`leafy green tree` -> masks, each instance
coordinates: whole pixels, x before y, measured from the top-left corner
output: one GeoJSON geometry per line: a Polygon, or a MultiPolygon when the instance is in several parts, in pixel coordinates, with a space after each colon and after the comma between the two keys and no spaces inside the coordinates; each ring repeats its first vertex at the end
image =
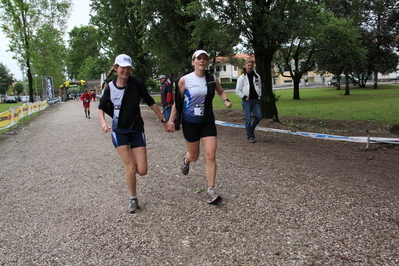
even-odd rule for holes
{"type": "MultiPolygon", "coordinates": [[[[58,1],[42,0],[1,0],[0,5],[0,16],[2,23],[2,28],[10,42],[9,48],[14,54],[21,68],[27,68],[27,73],[30,99],[33,99],[33,76],[32,65],[33,55],[36,48],[33,44],[38,29],[40,29],[43,24],[48,24],[60,30],[64,30],[66,25],[66,21],[68,17],[71,1],[69,0],[58,1]]],[[[47,43],[51,48],[51,41],[47,43]]]]}
{"type": "Polygon", "coordinates": [[[5,95],[8,89],[12,84],[14,81],[13,75],[7,67],[2,63],[0,63],[0,93],[1,95],[5,95]]]}
{"type": "Polygon", "coordinates": [[[91,79],[95,76],[96,70],[90,71],[86,68],[89,61],[91,63],[90,67],[94,67],[96,64],[96,59],[100,57],[100,37],[97,30],[94,26],[88,26],[74,27],[69,33],[69,45],[67,65],[67,69],[68,75],[71,80],[75,80],[86,79],[88,75],[91,79]],[[79,73],[84,69],[85,69],[83,73],[79,73]]]}
{"type": "Polygon", "coordinates": [[[336,17],[341,18],[345,18],[353,21],[357,24],[359,22],[363,21],[363,15],[365,4],[370,1],[368,0],[325,0],[323,1],[327,9],[328,10],[332,12],[336,17]]]}
{"type": "Polygon", "coordinates": [[[303,1],[301,4],[300,11],[297,16],[297,22],[294,30],[288,43],[282,44],[282,48],[277,52],[274,58],[274,61],[280,74],[284,77],[290,77],[293,82],[293,100],[300,100],[299,90],[300,82],[304,74],[312,70],[316,70],[316,63],[314,55],[316,50],[316,35],[322,30],[324,23],[324,17],[323,10],[321,5],[315,5],[311,2],[303,1]]]}
{"type": "Polygon", "coordinates": [[[272,61],[276,52],[280,49],[281,45],[289,42],[294,34],[298,24],[298,16],[301,14],[304,1],[312,5],[318,5],[313,1],[281,0],[268,0],[264,1],[250,0],[249,1],[235,0],[226,1],[222,0],[209,0],[205,2],[213,11],[218,19],[228,25],[232,25],[235,29],[239,30],[244,39],[244,43],[247,49],[255,53],[257,71],[261,77],[262,87],[261,107],[264,117],[279,121],[276,103],[276,98],[273,92],[272,81],[272,61]]]}
{"type": "Polygon", "coordinates": [[[315,54],[320,69],[330,72],[337,76],[337,90],[340,90],[340,76],[343,72],[346,76],[345,81],[345,95],[349,95],[349,74],[353,72],[361,61],[365,58],[367,52],[361,45],[359,30],[353,24],[353,22],[344,18],[329,17],[326,26],[322,28],[322,30],[317,38],[317,46],[318,48],[315,54]]]}
{"type": "Polygon", "coordinates": [[[147,24],[147,17],[152,14],[145,14],[143,11],[145,1],[135,0],[99,0],[97,1],[92,1],[91,6],[95,14],[91,18],[91,24],[97,27],[98,31],[103,34],[98,36],[101,46],[102,51],[104,51],[105,57],[109,58],[109,63],[112,64],[115,57],[119,54],[128,54],[133,60],[134,71],[135,75],[145,80],[151,76],[153,67],[152,56],[148,49],[143,48],[146,40],[146,34],[148,30],[147,24]]]}
{"type": "Polygon", "coordinates": [[[314,58],[315,48],[311,44],[304,42],[304,44],[301,40],[292,41],[289,45],[284,45],[284,48],[280,49],[277,53],[275,57],[275,62],[281,76],[285,77],[289,77],[292,79],[294,87],[293,88],[293,100],[300,100],[300,95],[299,90],[300,82],[304,74],[316,68],[316,62],[314,58]],[[285,74],[287,70],[288,74],[285,74]]]}
{"type": "Polygon", "coordinates": [[[12,90],[14,94],[14,95],[18,95],[24,92],[24,86],[23,82],[19,81],[17,82],[12,86],[12,90]]]}
{"type": "Polygon", "coordinates": [[[96,58],[88,57],[83,61],[78,73],[78,80],[99,79],[102,73],[105,73],[109,65],[108,60],[104,61],[103,58],[99,57],[96,58]],[[105,63],[100,63],[103,62],[105,63]]]}
{"type": "Polygon", "coordinates": [[[179,75],[192,68],[190,58],[197,47],[190,47],[190,41],[194,28],[192,23],[199,19],[202,12],[202,8],[198,7],[196,0],[171,1],[159,0],[145,1],[144,12],[152,16],[147,17],[149,26],[148,39],[146,46],[154,55],[154,60],[158,68],[154,69],[156,74],[164,74],[170,77],[179,75]]]}
{"type": "Polygon", "coordinates": [[[399,2],[395,0],[373,0],[369,1],[361,0],[353,0],[349,1],[343,0],[326,0],[326,7],[334,13],[336,17],[350,19],[361,33],[361,43],[365,52],[363,60],[358,59],[358,65],[354,72],[360,80],[360,86],[365,86],[368,79],[373,73],[374,79],[374,88],[378,88],[378,73],[392,72],[396,71],[398,63],[398,56],[393,50],[399,46],[397,35],[399,34],[399,2]]]}
{"type": "MultiPolygon", "coordinates": [[[[362,42],[365,49],[367,49],[367,55],[366,60],[360,61],[353,73],[355,77],[359,80],[359,87],[365,87],[368,81],[374,76],[375,80],[378,76],[378,72],[383,73],[387,73],[396,72],[399,60],[399,55],[392,50],[392,48],[382,48],[372,35],[363,32],[362,37],[362,42]],[[373,38],[373,40],[368,40],[369,38],[373,38]]],[[[374,84],[373,88],[377,90],[378,83],[378,79],[374,84]]]]}
{"type": "Polygon", "coordinates": [[[237,43],[238,33],[233,34],[227,25],[223,27],[208,13],[200,0],[184,0],[180,1],[164,0],[141,1],[137,0],[129,1],[109,1],[101,0],[92,2],[92,8],[95,13],[91,20],[92,24],[96,26],[100,32],[104,32],[107,36],[100,36],[101,47],[111,64],[117,54],[126,53],[132,57],[136,75],[144,80],[155,75],[164,74],[170,77],[178,75],[192,68],[190,60],[193,52],[197,49],[205,49],[215,57],[221,54],[232,54],[232,47],[237,43]]]}
{"type": "MultiPolygon", "coordinates": [[[[32,44],[35,49],[32,52],[31,68],[33,77],[32,84],[34,87],[35,93],[38,82],[40,84],[39,89],[41,91],[41,76],[51,76],[53,79],[54,86],[57,87],[65,81],[65,74],[66,55],[67,57],[66,48],[63,39],[63,32],[55,28],[49,24],[43,24],[37,30],[35,38],[32,39],[32,44]]],[[[33,101],[33,97],[29,100],[33,101]]]]}
{"type": "Polygon", "coordinates": [[[159,81],[154,80],[153,78],[151,78],[147,79],[147,80],[146,84],[145,84],[147,88],[151,88],[153,92],[160,92],[160,85],[159,81]]]}
{"type": "Polygon", "coordinates": [[[399,62],[399,58],[395,51],[395,49],[399,47],[398,33],[399,21],[399,2],[395,0],[374,0],[370,1],[366,1],[365,6],[364,18],[361,26],[363,30],[363,40],[368,49],[369,58],[368,56],[369,63],[368,65],[373,67],[368,70],[374,72],[374,89],[378,89],[378,73],[395,72],[399,62]]]}

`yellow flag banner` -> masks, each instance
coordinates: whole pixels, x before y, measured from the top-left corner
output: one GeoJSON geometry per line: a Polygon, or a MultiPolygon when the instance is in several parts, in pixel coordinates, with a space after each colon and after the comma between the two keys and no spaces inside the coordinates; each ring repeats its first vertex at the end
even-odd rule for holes
{"type": "Polygon", "coordinates": [[[0,130],[8,128],[13,126],[17,124],[21,118],[28,116],[34,113],[42,110],[48,107],[49,105],[46,99],[45,101],[43,101],[32,103],[26,103],[21,106],[12,107],[8,110],[4,112],[0,113],[0,130]]]}

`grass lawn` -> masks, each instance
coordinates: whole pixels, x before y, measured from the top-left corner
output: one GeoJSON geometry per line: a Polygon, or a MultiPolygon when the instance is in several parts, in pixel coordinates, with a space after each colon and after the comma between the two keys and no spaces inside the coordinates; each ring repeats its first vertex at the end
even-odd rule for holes
{"type": "MultiPolygon", "coordinates": [[[[344,96],[344,89],[337,91],[335,87],[331,87],[304,89],[300,89],[300,96],[301,100],[293,100],[293,89],[274,90],[275,94],[279,99],[276,104],[279,113],[279,117],[290,116],[305,118],[326,119],[330,119],[350,121],[360,120],[364,121],[381,122],[391,124],[399,124],[399,85],[387,85],[379,85],[379,89],[375,90],[370,86],[366,88],[351,87],[350,94],[352,95],[344,96]]],[[[233,109],[241,109],[241,100],[233,92],[228,94],[229,99],[233,104],[233,109]]],[[[225,108],[219,97],[215,96],[214,101],[214,109],[218,109],[225,108]]]]}
{"type": "Polygon", "coordinates": [[[4,112],[8,110],[12,107],[17,106],[21,106],[24,104],[22,103],[1,103],[0,106],[0,113],[4,112]]]}

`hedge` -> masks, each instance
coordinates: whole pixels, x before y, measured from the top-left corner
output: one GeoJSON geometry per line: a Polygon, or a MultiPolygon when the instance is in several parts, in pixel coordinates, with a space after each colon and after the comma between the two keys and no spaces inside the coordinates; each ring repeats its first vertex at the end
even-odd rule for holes
{"type": "Polygon", "coordinates": [[[236,87],[236,82],[221,82],[221,85],[223,89],[235,89],[236,87]]]}

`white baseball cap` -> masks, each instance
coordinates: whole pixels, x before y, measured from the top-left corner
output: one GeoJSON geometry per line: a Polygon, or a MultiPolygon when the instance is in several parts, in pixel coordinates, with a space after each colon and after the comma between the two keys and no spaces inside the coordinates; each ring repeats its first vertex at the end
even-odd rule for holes
{"type": "Polygon", "coordinates": [[[194,52],[192,56],[192,60],[193,60],[200,55],[203,54],[207,55],[208,59],[209,58],[209,54],[204,50],[198,50],[194,52]]]}
{"type": "Polygon", "coordinates": [[[132,64],[132,60],[131,57],[125,54],[120,54],[115,58],[115,62],[114,65],[118,65],[122,67],[127,67],[129,66],[133,68],[132,64]]]}

